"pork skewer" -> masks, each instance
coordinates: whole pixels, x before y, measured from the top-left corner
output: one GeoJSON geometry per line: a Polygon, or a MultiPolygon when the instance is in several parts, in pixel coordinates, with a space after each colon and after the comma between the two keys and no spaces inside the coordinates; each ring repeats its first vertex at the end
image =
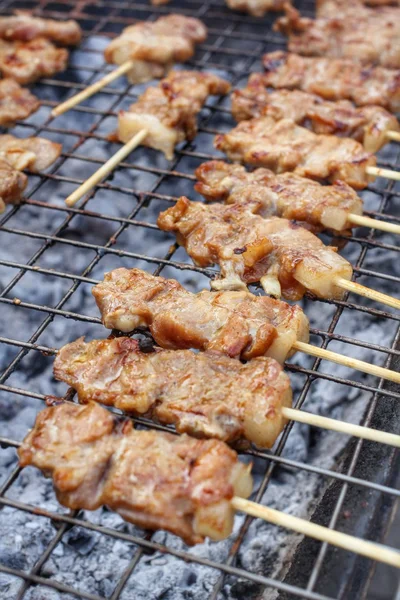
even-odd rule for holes
{"type": "MultiPolygon", "coordinates": [[[[234,162],[269,168],[278,174],[287,171],[319,181],[327,180],[333,183],[339,179],[356,189],[363,189],[381,173],[376,166],[376,156],[366,152],[360,143],[350,138],[340,138],[330,135],[318,134],[298,125],[291,119],[274,120],[270,115],[241,122],[228,133],[216,135],[214,144],[217,149],[223,152],[234,162]]],[[[383,175],[400,181],[400,172],[390,172],[383,175]]]]}
{"type": "Polygon", "coordinates": [[[212,438],[227,442],[253,443],[262,448],[272,448],[288,419],[333,430],[365,439],[400,447],[400,436],[382,431],[323,417],[292,408],[292,393],[288,376],[284,373],[281,366],[272,358],[258,357],[245,364],[213,350],[197,354],[189,350],[157,350],[152,353],[142,353],[136,340],[121,338],[94,341],[87,343],[81,338],[59,350],[54,365],[54,376],[77,390],[80,403],[86,404],[93,401],[117,408],[134,416],[144,416],[166,425],[173,424],[179,433],[185,433],[200,438],[212,438]]]}
{"type": "Polygon", "coordinates": [[[126,144],[114,156],[66,199],[66,205],[72,206],[109,173],[135,148],[141,143],[146,146],[162,151],[168,160],[172,159],[175,146],[184,140],[192,140],[197,132],[197,116],[209,95],[226,95],[230,90],[230,84],[226,81],[213,74],[194,71],[171,71],[167,77],[154,87],[149,87],[127,111],[120,111],[118,123],[118,139],[126,144]]]}
{"type": "Polygon", "coordinates": [[[388,69],[378,66],[364,66],[350,59],[333,59],[317,57],[304,57],[297,54],[281,51],[277,51],[263,55],[263,65],[265,70],[264,79],[265,85],[274,88],[298,89],[318,95],[328,100],[351,100],[358,106],[376,105],[382,106],[394,113],[400,112],[400,70],[388,69]]]}
{"type": "Polygon", "coordinates": [[[176,204],[159,215],[157,223],[160,229],[175,233],[178,243],[182,245],[197,266],[205,267],[218,264],[222,275],[211,283],[212,289],[247,289],[247,283],[260,282],[266,293],[278,298],[282,295],[289,300],[299,300],[307,290],[318,298],[332,300],[342,298],[347,289],[400,310],[400,300],[350,281],[353,273],[351,264],[336,253],[336,249],[325,245],[321,240],[309,231],[287,220],[276,217],[265,219],[256,213],[261,209],[260,203],[226,206],[193,202],[182,196],[176,204]]]}
{"type": "Polygon", "coordinates": [[[266,12],[273,11],[280,11],[284,10],[285,6],[289,3],[288,0],[226,0],[227,6],[233,10],[247,13],[255,17],[263,17],[266,12]]]}
{"type": "Polygon", "coordinates": [[[306,56],[321,56],[329,58],[354,60],[364,65],[376,64],[389,69],[400,69],[400,21],[398,8],[385,7],[378,10],[368,8],[360,4],[351,3],[340,7],[340,18],[337,13],[330,16],[313,19],[301,17],[299,12],[291,6],[286,6],[286,16],[282,17],[275,22],[274,29],[288,36],[289,40],[288,47],[289,51],[306,56]]]}
{"type": "Polygon", "coordinates": [[[40,102],[38,98],[33,95],[28,89],[23,88],[12,78],[0,79],[0,125],[6,127],[12,126],[16,121],[25,119],[32,114],[37,111],[40,106],[40,102]]]}
{"type": "Polygon", "coordinates": [[[212,292],[204,290],[196,294],[191,293],[174,280],[156,277],[138,269],[119,268],[105,275],[104,281],[94,287],[92,291],[106,328],[128,333],[137,328],[147,328],[160,347],[173,350],[191,348],[204,351],[218,351],[236,359],[250,360],[260,356],[273,358],[282,364],[297,351],[321,358],[392,381],[400,382],[400,373],[332,352],[309,344],[309,322],[301,308],[267,296],[256,296],[247,291],[228,291],[212,292]]]}
{"type": "Polygon", "coordinates": [[[38,415],[33,429],[25,438],[18,450],[20,466],[35,466],[52,479],[59,502],[68,508],[94,510],[105,504],[125,519],[141,527],[166,530],[179,536],[188,544],[202,543],[207,536],[216,541],[229,536],[232,531],[235,510],[240,510],[257,517],[382,562],[400,567],[400,553],[393,549],[326,528],[244,499],[252,493],[251,467],[240,462],[236,453],[220,440],[196,440],[185,435],[177,437],[167,433],[134,430],[131,421],[114,416],[95,402],[83,407],[65,403],[43,409],[38,415]]]}
{"type": "Polygon", "coordinates": [[[198,19],[176,14],[161,17],[155,22],[141,22],[124,29],[121,35],[114,39],[105,50],[105,58],[108,63],[118,64],[119,67],[82,91],[53,109],[51,115],[56,116],[61,115],[97,92],[107,85],[121,76],[126,74],[130,83],[142,83],[152,79],[164,77],[175,62],[185,62],[193,56],[196,44],[204,41],[207,36],[207,30],[203,23],[198,19]]]}
{"type": "Polygon", "coordinates": [[[298,124],[308,128],[317,133],[336,135],[342,137],[350,137],[362,143],[367,152],[376,153],[390,140],[400,141],[400,125],[396,117],[380,106],[355,107],[349,100],[331,101],[325,100],[319,96],[299,90],[292,90],[280,89],[273,92],[268,92],[265,83],[265,76],[261,73],[253,73],[249,78],[247,86],[242,89],[235,89],[232,94],[232,113],[237,122],[254,118],[269,116],[277,120],[285,118],[290,118],[298,124]]]}
{"type": "Polygon", "coordinates": [[[400,234],[400,226],[395,224],[373,219],[362,215],[362,200],[350,186],[338,180],[333,185],[323,186],[317,182],[289,172],[276,175],[268,169],[260,168],[250,173],[241,165],[214,160],[202,164],[194,171],[198,180],[194,187],[208,201],[221,201],[227,204],[253,204],[255,200],[260,203],[259,215],[266,217],[277,216],[296,221],[314,232],[328,230],[334,233],[347,235],[355,225],[361,225],[393,233],[400,234]]]}

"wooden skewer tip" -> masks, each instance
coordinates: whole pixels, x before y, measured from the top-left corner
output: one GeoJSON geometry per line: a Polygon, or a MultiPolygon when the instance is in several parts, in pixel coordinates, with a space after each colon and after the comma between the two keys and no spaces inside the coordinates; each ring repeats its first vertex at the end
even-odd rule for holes
{"type": "Polygon", "coordinates": [[[382,177],[397,181],[400,181],[400,172],[388,169],[371,166],[366,167],[366,173],[372,176],[377,177],[382,177]]]}
{"type": "Polygon", "coordinates": [[[400,299],[395,298],[362,285],[353,281],[348,280],[338,276],[335,280],[335,284],[342,289],[350,292],[355,293],[396,309],[400,310],[400,299]]]}
{"type": "Polygon", "coordinates": [[[352,223],[356,225],[384,231],[387,232],[399,235],[400,233],[400,225],[388,222],[375,219],[362,215],[350,214],[347,219],[352,223]]]}
{"type": "Polygon", "coordinates": [[[400,131],[388,131],[386,135],[389,140],[397,142],[400,142],[400,131]]]}

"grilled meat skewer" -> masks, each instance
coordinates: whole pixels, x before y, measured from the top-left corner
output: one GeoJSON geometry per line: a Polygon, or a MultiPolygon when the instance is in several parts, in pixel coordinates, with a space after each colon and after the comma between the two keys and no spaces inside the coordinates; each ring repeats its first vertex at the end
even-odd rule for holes
{"type": "Polygon", "coordinates": [[[232,530],[234,511],[231,501],[234,496],[248,497],[252,490],[251,465],[246,466],[238,460],[237,453],[219,440],[202,440],[160,432],[134,430],[130,420],[117,417],[92,401],[86,407],[66,403],[46,408],[38,414],[33,430],[27,435],[18,451],[20,466],[34,465],[52,478],[58,500],[63,505],[73,509],[95,510],[105,504],[123,518],[141,527],[153,529],[164,529],[180,536],[188,544],[202,543],[207,535],[215,541],[229,536],[232,530]]]}
{"type": "Polygon", "coordinates": [[[76,389],[81,403],[95,401],[137,416],[143,415],[164,424],[174,424],[178,433],[187,433],[196,437],[219,439],[229,443],[241,440],[254,443],[263,448],[272,447],[286,422],[281,410],[285,406],[290,408],[292,395],[288,376],[282,371],[282,367],[273,358],[257,357],[246,364],[215,351],[197,353],[187,350],[157,350],[151,353],[142,353],[136,340],[125,338],[98,340],[87,343],[82,338],[60,349],[54,364],[54,376],[76,389]]]}
{"type": "Polygon", "coordinates": [[[160,82],[158,86],[148,88],[128,110],[119,112],[118,127],[118,137],[120,141],[127,142],[135,135],[144,129],[149,131],[142,144],[163,152],[168,160],[172,159],[175,146],[183,140],[192,140],[197,132],[197,116],[208,96],[213,95],[228,94],[231,85],[226,81],[212,74],[194,71],[171,71],[169,75],[160,82]]]}
{"type": "Polygon", "coordinates": [[[266,13],[270,11],[281,11],[288,4],[288,0],[226,0],[227,6],[233,10],[244,12],[256,17],[262,17],[266,13]]]}
{"type": "Polygon", "coordinates": [[[351,215],[361,215],[363,206],[362,200],[351,187],[339,180],[327,187],[293,173],[284,173],[277,175],[267,169],[261,168],[249,173],[243,166],[215,160],[201,164],[195,172],[198,180],[194,188],[209,201],[222,201],[229,204],[253,205],[255,201],[260,203],[259,214],[266,218],[276,216],[296,221],[315,232],[327,229],[335,233],[347,234],[354,225],[351,220],[351,215]]]}
{"type": "Polygon", "coordinates": [[[207,29],[200,20],[176,14],[172,14],[167,16],[161,17],[154,22],[147,21],[134,24],[124,29],[121,35],[114,39],[105,50],[105,58],[107,62],[121,65],[129,61],[131,66],[127,74],[128,80],[132,83],[142,83],[155,78],[160,78],[166,75],[175,62],[185,62],[193,56],[196,44],[204,41],[207,36],[207,29]]]}
{"type": "Polygon", "coordinates": [[[13,16],[0,17],[0,38],[8,40],[28,42],[39,37],[44,38],[63,46],[71,46],[78,45],[81,41],[82,35],[82,31],[78,23],[73,20],[59,21],[61,20],[46,19],[35,17],[23,11],[17,11],[13,16]]]}
{"type": "Polygon", "coordinates": [[[232,113],[237,122],[267,116],[278,120],[288,118],[318,134],[330,134],[342,137],[350,137],[362,143],[367,152],[376,153],[390,141],[390,132],[400,132],[400,125],[396,117],[380,106],[355,107],[350,101],[344,100],[334,102],[325,100],[319,96],[299,90],[279,90],[272,92],[267,91],[265,83],[265,76],[260,73],[255,73],[250,76],[246,88],[234,90],[232,94],[232,113]]]}
{"type": "Polygon", "coordinates": [[[104,327],[128,333],[139,327],[147,327],[158,345],[163,348],[176,350],[190,348],[220,352],[232,357],[248,360],[260,356],[269,356],[282,363],[294,353],[293,347],[296,341],[308,342],[309,336],[308,321],[301,308],[264,296],[256,296],[247,291],[202,292],[194,294],[186,290],[175,280],[156,277],[138,269],[119,268],[106,274],[103,281],[95,286],[92,291],[101,314],[104,327]]]}
{"type": "Polygon", "coordinates": [[[243,121],[228,133],[217,135],[214,144],[217,149],[225,153],[232,161],[272,169],[276,174],[291,171],[298,175],[321,181],[326,180],[333,183],[340,179],[356,189],[363,189],[375,178],[369,174],[369,167],[376,167],[376,157],[366,151],[357,141],[349,138],[340,138],[330,135],[316,134],[298,125],[290,119],[284,119],[277,121],[270,117],[260,117],[260,118],[243,121]]]}
{"type": "Polygon", "coordinates": [[[277,51],[264,55],[263,62],[265,72],[264,79],[265,85],[275,88],[298,89],[318,95],[329,100],[340,100],[345,99],[352,100],[357,106],[376,105],[382,106],[394,113],[400,112],[400,70],[388,69],[375,65],[364,66],[350,59],[334,59],[315,57],[305,57],[292,53],[277,51]]]}
{"type": "Polygon", "coordinates": [[[398,8],[384,7],[378,10],[369,9],[361,5],[347,4],[347,7],[341,7],[339,19],[336,12],[331,18],[323,17],[315,19],[303,18],[296,9],[290,6],[286,6],[286,16],[282,17],[276,21],[274,29],[283,33],[289,37],[288,49],[291,52],[306,56],[320,56],[328,58],[345,59],[350,59],[365,65],[378,64],[384,67],[394,69],[400,68],[400,20],[398,8]]]}
{"type": "Polygon", "coordinates": [[[32,94],[28,89],[23,88],[12,78],[0,79],[0,125],[7,127],[12,126],[16,121],[25,119],[33,113],[37,111],[40,105],[39,99],[32,94]]]}

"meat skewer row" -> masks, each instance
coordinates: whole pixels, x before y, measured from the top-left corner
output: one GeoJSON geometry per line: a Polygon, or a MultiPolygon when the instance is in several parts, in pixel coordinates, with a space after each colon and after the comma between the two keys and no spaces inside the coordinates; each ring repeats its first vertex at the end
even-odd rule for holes
{"type": "Polygon", "coordinates": [[[159,215],[157,223],[161,230],[174,232],[179,244],[183,246],[196,265],[204,268],[217,264],[220,268],[220,278],[212,280],[211,287],[217,290],[227,289],[234,290],[246,289],[249,283],[260,282],[266,293],[278,298],[282,296],[290,300],[300,300],[307,291],[319,298],[329,300],[341,300],[346,291],[352,291],[400,310],[400,300],[350,281],[353,273],[352,265],[337,253],[336,248],[325,246],[321,240],[311,232],[288,220],[276,217],[264,218],[256,213],[261,210],[260,202],[245,206],[236,204],[227,206],[193,202],[182,196],[176,204],[159,215]]]}
{"type": "Polygon", "coordinates": [[[375,156],[365,151],[360,143],[350,138],[340,138],[330,135],[318,134],[298,125],[291,119],[274,120],[270,115],[241,122],[228,133],[217,135],[214,144],[215,148],[223,152],[233,161],[260,167],[266,167],[278,174],[289,171],[301,176],[320,181],[334,182],[340,179],[355,189],[363,189],[378,175],[400,180],[400,172],[377,169],[375,156]]]}
{"type": "Polygon", "coordinates": [[[147,328],[158,345],[164,349],[175,350],[191,348],[203,351],[215,351],[236,359],[249,360],[259,357],[270,357],[282,364],[297,351],[303,352],[324,359],[392,381],[400,382],[400,374],[396,372],[314,346],[309,343],[309,322],[301,308],[267,296],[256,296],[247,291],[228,291],[212,292],[204,290],[197,294],[191,293],[174,280],[152,275],[138,269],[119,268],[105,275],[104,281],[94,287],[92,292],[101,314],[103,324],[107,328],[129,333],[138,328],[147,328]]]}
{"type": "Polygon", "coordinates": [[[396,117],[380,106],[355,107],[351,102],[346,100],[334,101],[325,100],[319,96],[299,90],[288,90],[284,89],[271,92],[267,92],[264,75],[260,73],[252,73],[245,88],[234,90],[232,94],[232,113],[237,122],[245,120],[267,116],[279,120],[287,117],[300,125],[308,128],[318,134],[330,134],[342,137],[351,137],[361,143],[367,152],[376,153],[387,143],[392,140],[400,142],[400,125],[396,117]]]}
{"type": "Polygon", "coordinates": [[[21,84],[27,84],[35,81],[43,77],[48,77],[66,69],[69,53],[65,48],[56,47],[53,42],[62,45],[75,45],[80,42],[82,33],[78,23],[74,21],[57,22],[53,20],[36,18],[26,14],[18,14],[14,16],[0,18],[0,71],[3,77],[9,77],[21,84]]]}
{"type": "Polygon", "coordinates": [[[45,138],[35,137],[20,139],[8,134],[0,135],[0,213],[4,212],[6,204],[16,204],[20,202],[23,193],[27,185],[28,177],[21,170],[27,170],[33,173],[38,173],[43,171],[49,167],[60,156],[62,147],[61,144],[55,143],[45,138]]]}
{"type": "Polygon", "coordinates": [[[315,181],[288,172],[277,175],[268,169],[259,168],[250,173],[242,166],[221,161],[213,160],[202,164],[194,171],[198,180],[194,187],[208,201],[220,201],[230,204],[252,205],[256,201],[260,203],[259,214],[264,217],[276,216],[296,221],[314,232],[327,230],[337,234],[348,235],[352,227],[361,225],[394,233],[400,234],[400,226],[395,224],[362,216],[363,201],[349,185],[337,180],[333,185],[324,186],[315,181]]]}
{"type": "Polygon", "coordinates": [[[301,17],[298,11],[290,6],[286,6],[286,16],[282,17],[275,22],[274,29],[287,35],[289,39],[288,48],[290,52],[306,56],[320,56],[328,58],[345,59],[350,59],[365,65],[377,64],[383,67],[394,69],[400,68],[400,20],[398,8],[384,7],[377,10],[366,7],[360,4],[348,3],[340,8],[340,19],[337,14],[327,17],[322,17],[315,19],[301,17]]]}
{"type": "Polygon", "coordinates": [[[126,75],[130,83],[142,83],[152,79],[164,77],[171,68],[174,63],[187,61],[193,56],[196,44],[203,42],[207,37],[207,30],[204,24],[198,19],[176,14],[172,14],[167,16],[161,17],[154,22],[147,21],[137,23],[124,29],[121,35],[114,39],[105,50],[105,56],[106,62],[120,65],[119,67],[95,83],[52,110],[52,116],[59,116],[91,96],[122,75],[126,75]]]}
{"type": "Polygon", "coordinates": [[[328,100],[351,100],[358,106],[376,105],[382,106],[394,113],[400,112],[400,69],[395,70],[372,65],[368,66],[362,65],[350,59],[334,59],[315,57],[305,57],[292,53],[281,51],[277,51],[264,55],[263,64],[265,71],[264,79],[265,85],[274,88],[298,89],[318,95],[328,100]]]}
{"type": "Polygon", "coordinates": [[[68,508],[94,510],[105,504],[126,520],[144,528],[166,530],[181,537],[188,544],[202,543],[207,536],[216,541],[231,535],[235,511],[239,510],[256,517],[377,560],[400,568],[400,553],[393,549],[332,530],[247,500],[252,490],[251,466],[240,462],[236,453],[220,440],[198,440],[185,435],[177,437],[168,433],[134,430],[130,420],[118,418],[94,402],[84,407],[66,403],[46,408],[38,414],[33,430],[27,435],[18,450],[20,466],[35,466],[52,479],[59,502],[68,508]]]}
{"type": "Polygon", "coordinates": [[[154,87],[149,87],[127,111],[120,111],[118,121],[118,139],[126,144],[85,182],[66,199],[66,204],[71,207],[85,194],[107,175],[135,148],[141,144],[162,151],[168,160],[172,159],[175,146],[182,141],[194,139],[197,132],[197,116],[207,99],[209,95],[226,95],[230,90],[230,84],[226,81],[213,74],[195,71],[171,71],[167,77],[154,87]]]}
{"type": "Polygon", "coordinates": [[[400,436],[382,431],[339,421],[292,408],[292,392],[289,379],[279,364],[272,358],[258,357],[245,364],[213,350],[197,354],[189,350],[167,350],[157,349],[151,353],[140,351],[138,342],[129,338],[120,338],[94,341],[87,343],[81,338],[59,350],[54,365],[55,377],[73,387],[78,393],[79,403],[86,404],[93,401],[117,408],[134,416],[144,416],[165,425],[174,425],[178,433],[185,433],[200,438],[213,438],[229,443],[238,442],[247,446],[252,443],[262,448],[271,448],[280,434],[288,419],[341,432],[365,439],[400,447],[400,436]]]}

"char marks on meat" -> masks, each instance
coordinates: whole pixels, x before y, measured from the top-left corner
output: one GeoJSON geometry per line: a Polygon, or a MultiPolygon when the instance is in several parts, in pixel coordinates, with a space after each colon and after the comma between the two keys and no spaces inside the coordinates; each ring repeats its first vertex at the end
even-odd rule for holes
{"type": "Polygon", "coordinates": [[[40,105],[40,101],[27,89],[21,87],[14,79],[8,78],[0,80],[0,126],[11,126],[18,120],[23,120],[33,113],[37,111],[40,105]]]}
{"type": "Polygon", "coordinates": [[[52,42],[42,37],[38,37],[28,42],[18,41],[7,41],[0,39],[0,71],[3,77],[10,77],[14,79],[22,85],[32,83],[43,77],[50,77],[66,69],[69,54],[65,48],[57,48],[52,42]]]}
{"type": "Polygon", "coordinates": [[[156,277],[138,269],[119,268],[106,274],[104,280],[93,288],[93,294],[100,311],[105,327],[128,333],[139,327],[148,328],[159,346],[173,350],[191,348],[202,350],[214,350],[232,357],[248,360],[258,356],[269,356],[282,363],[294,352],[292,347],[296,341],[309,342],[308,320],[299,306],[293,306],[269,297],[253,295],[247,291],[222,291],[217,293],[204,290],[196,294],[189,292],[175,280],[156,277]]]}
{"type": "Polygon", "coordinates": [[[292,171],[301,176],[317,180],[334,182],[340,179],[356,189],[364,189],[374,178],[367,173],[367,167],[376,165],[376,156],[366,152],[360,143],[350,138],[341,138],[331,135],[318,134],[298,125],[290,119],[284,119],[277,121],[270,117],[261,117],[239,123],[236,128],[225,134],[216,135],[215,147],[224,153],[233,161],[256,166],[266,167],[277,173],[292,171]]]}
{"type": "Polygon", "coordinates": [[[199,202],[192,202],[183,196],[174,206],[161,213],[158,219],[158,224],[161,229],[175,233],[179,244],[183,246],[196,265],[203,267],[219,264],[222,279],[213,280],[211,285],[215,289],[243,289],[247,283],[260,282],[267,293],[292,300],[299,300],[307,290],[318,297],[328,299],[341,299],[344,293],[335,283],[336,278],[351,279],[352,273],[351,265],[337,253],[335,248],[324,245],[321,240],[309,231],[287,220],[274,217],[266,219],[255,213],[262,208],[256,203],[244,206],[236,204],[227,206],[216,204],[207,205],[199,202]],[[240,253],[235,251],[241,249],[240,253]]]}
{"type": "Polygon", "coordinates": [[[105,504],[126,520],[144,528],[153,529],[164,529],[182,537],[187,544],[202,543],[206,536],[216,540],[226,538],[232,531],[234,512],[230,502],[233,496],[249,497],[252,489],[251,466],[246,466],[238,460],[237,454],[224,443],[217,440],[198,440],[185,435],[179,436],[153,431],[138,431],[133,429],[131,421],[117,418],[96,403],[81,406],[66,403],[44,409],[38,415],[33,430],[27,435],[18,451],[20,466],[35,466],[52,479],[59,502],[68,508],[94,510],[105,504]]]}
{"type": "Polygon", "coordinates": [[[171,71],[168,76],[155,87],[149,87],[127,111],[120,111],[118,123],[118,136],[121,142],[127,142],[136,134],[145,128],[149,131],[142,144],[162,151],[168,159],[172,159],[175,145],[184,140],[192,140],[197,132],[197,115],[209,95],[228,94],[231,85],[226,81],[213,74],[194,71],[171,71]]]}
{"type": "Polygon", "coordinates": [[[265,85],[275,88],[300,89],[320,96],[326,99],[333,100],[350,99],[358,106],[373,105],[382,106],[395,113],[400,111],[400,70],[390,69],[372,65],[362,65],[351,59],[338,59],[314,57],[305,57],[292,53],[277,51],[263,56],[263,63],[265,71],[264,79],[265,85]]]}
{"type": "Polygon", "coordinates": [[[228,204],[254,205],[254,201],[260,204],[259,214],[264,217],[277,216],[296,221],[316,232],[326,229],[347,234],[352,226],[348,218],[350,214],[362,214],[362,200],[352,188],[343,182],[337,180],[332,186],[323,186],[316,182],[289,172],[277,175],[267,169],[261,168],[249,173],[243,166],[214,160],[204,163],[194,172],[199,180],[194,188],[209,201],[222,201],[228,204]]]}
{"type": "Polygon", "coordinates": [[[81,403],[96,401],[135,415],[143,415],[164,424],[174,424],[178,433],[187,433],[198,438],[213,438],[228,442],[246,440],[266,449],[274,444],[285,423],[281,410],[282,406],[291,406],[291,392],[289,379],[275,359],[262,357],[256,358],[245,364],[214,351],[196,354],[190,350],[157,350],[152,353],[142,353],[139,349],[138,342],[129,338],[96,340],[86,344],[82,338],[60,349],[55,361],[54,372],[56,377],[76,389],[81,403]]]}
{"type": "Polygon", "coordinates": [[[105,58],[108,63],[122,64],[129,60],[133,61],[133,65],[127,76],[131,83],[145,82],[154,78],[161,78],[168,72],[174,63],[187,61],[193,56],[196,44],[205,40],[207,36],[207,30],[203,23],[198,19],[176,14],[172,14],[165,17],[161,17],[154,22],[141,22],[124,29],[121,35],[114,39],[105,50],[105,58]]]}
{"type": "Polygon", "coordinates": [[[286,16],[279,18],[275,25],[275,29],[281,31],[289,37],[289,51],[300,55],[350,59],[365,65],[378,64],[384,67],[395,69],[400,68],[400,20],[398,8],[384,7],[377,9],[368,8],[360,4],[348,3],[332,13],[330,17],[322,17],[315,19],[301,17],[298,11],[292,7],[286,7],[286,16]]]}
{"type": "Polygon", "coordinates": [[[78,23],[73,20],[61,20],[45,19],[32,16],[26,12],[16,11],[16,15],[5,17],[0,17],[0,38],[7,40],[29,42],[39,37],[48,39],[58,44],[66,46],[74,46],[80,43],[82,36],[82,31],[78,23]]]}
{"type": "Polygon", "coordinates": [[[40,137],[18,138],[9,134],[0,135],[0,158],[7,161],[13,168],[19,171],[25,169],[31,172],[36,173],[43,171],[51,165],[60,155],[62,149],[62,145],[40,137]]]}
{"type": "Polygon", "coordinates": [[[373,153],[378,152],[389,140],[386,134],[390,131],[400,131],[400,125],[396,117],[380,106],[355,107],[349,100],[330,101],[313,94],[299,90],[279,90],[272,92],[266,91],[265,76],[260,73],[255,73],[250,76],[247,86],[242,89],[234,90],[232,94],[232,114],[238,122],[244,120],[267,116],[279,120],[287,117],[300,125],[306,127],[319,134],[330,134],[342,137],[350,137],[362,143],[366,151],[373,153]]]}
{"type": "Polygon", "coordinates": [[[17,204],[21,199],[28,182],[28,179],[26,175],[13,168],[7,161],[0,159],[0,214],[4,212],[6,204],[17,204]]]}

